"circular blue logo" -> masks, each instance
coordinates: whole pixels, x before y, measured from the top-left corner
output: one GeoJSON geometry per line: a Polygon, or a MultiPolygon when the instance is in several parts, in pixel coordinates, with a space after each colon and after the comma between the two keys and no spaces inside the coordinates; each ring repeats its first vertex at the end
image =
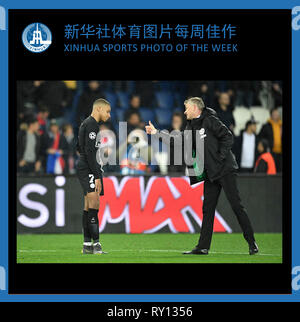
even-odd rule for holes
{"type": "Polygon", "coordinates": [[[28,25],[24,30],[22,36],[22,41],[24,46],[30,51],[35,53],[39,53],[44,51],[51,45],[52,41],[52,36],[51,32],[47,26],[41,23],[35,23],[28,25]]]}

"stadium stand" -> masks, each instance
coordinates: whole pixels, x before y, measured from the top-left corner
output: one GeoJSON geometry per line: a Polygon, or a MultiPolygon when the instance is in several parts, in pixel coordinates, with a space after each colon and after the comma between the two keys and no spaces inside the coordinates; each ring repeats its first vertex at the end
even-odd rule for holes
{"type": "Polygon", "coordinates": [[[105,99],[109,101],[111,105],[112,108],[116,108],[118,105],[118,97],[114,92],[110,91],[105,91],[104,93],[105,99]]]}
{"type": "MultiPolygon", "coordinates": [[[[110,125],[118,136],[118,122],[125,121],[126,117],[136,110],[140,116],[141,121],[136,127],[143,129],[144,125],[143,122],[148,122],[150,119],[158,128],[171,129],[172,116],[175,111],[184,112],[184,100],[190,96],[192,87],[194,96],[202,96],[201,87],[197,88],[194,81],[96,81],[100,83],[100,90],[105,99],[109,101],[112,107],[110,125]]],[[[257,81],[256,87],[261,89],[257,91],[253,100],[254,105],[249,107],[236,105],[236,95],[231,81],[211,81],[205,83],[208,88],[205,95],[209,95],[209,102],[208,106],[217,110],[219,97],[224,91],[230,96],[230,108],[232,108],[235,125],[233,129],[234,136],[239,136],[241,131],[244,130],[246,122],[253,118],[257,123],[257,129],[256,134],[260,132],[262,125],[266,123],[270,116],[270,111],[273,105],[274,99],[269,99],[267,104],[263,104],[260,98],[262,94],[272,97],[272,81],[268,87],[264,87],[261,81],[257,81]]],[[[37,116],[39,111],[46,108],[50,113],[49,120],[45,120],[48,129],[51,119],[50,102],[43,101],[41,105],[38,94],[41,86],[45,81],[19,81],[17,88],[17,93],[18,125],[19,129],[26,128],[27,120],[33,115],[37,116]]],[[[71,124],[74,130],[74,135],[76,138],[80,120],[78,116],[80,97],[89,90],[88,86],[90,81],[70,81],[66,82],[62,81],[66,86],[66,92],[70,98],[66,104],[60,125],[71,124]]],[[[281,83],[275,83],[280,93],[281,93],[281,83]]],[[[91,106],[86,106],[86,110],[84,114],[88,114],[91,106]]],[[[279,107],[280,114],[282,120],[282,107],[279,107]]],[[[208,97],[203,96],[203,100],[207,101],[208,97]]],[[[57,86],[61,85],[58,80],[57,86]]],[[[205,81],[198,81],[202,84],[205,81]]]]}
{"type": "Polygon", "coordinates": [[[173,107],[174,103],[174,97],[172,93],[167,91],[158,91],[160,92],[155,92],[155,97],[157,101],[158,106],[163,109],[169,109],[173,107]]]}
{"type": "Polygon", "coordinates": [[[236,107],[234,111],[233,110],[233,115],[235,120],[236,126],[235,124],[234,133],[237,137],[238,136],[240,135],[240,131],[244,129],[245,127],[246,122],[251,119],[251,113],[249,109],[244,107],[236,107]]]}
{"type": "Polygon", "coordinates": [[[152,109],[144,107],[140,107],[142,108],[139,108],[139,110],[141,117],[144,122],[148,122],[150,120],[155,120],[156,118],[154,111],[152,109]]]}
{"type": "Polygon", "coordinates": [[[122,92],[118,91],[117,93],[116,91],[117,98],[118,96],[119,107],[123,108],[124,109],[130,108],[129,107],[129,103],[130,97],[129,93],[125,92],[122,92]]]}
{"type": "Polygon", "coordinates": [[[172,115],[172,111],[168,109],[156,108],[155,111],[156,119],[159,125],[164,128],[168,128],[170,126],[172,115]]]}

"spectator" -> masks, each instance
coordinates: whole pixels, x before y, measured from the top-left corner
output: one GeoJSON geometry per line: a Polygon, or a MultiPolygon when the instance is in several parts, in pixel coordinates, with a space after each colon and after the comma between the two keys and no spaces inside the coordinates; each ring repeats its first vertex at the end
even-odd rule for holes
{"type": "Polygon", "coordinates": [[[150,108],[153,107],[154,97],[154,86],[155,82],[153,81],[136,81],[136,88],[135,93],[137,93],[140,95],[141,99],[141,106],[150,108]]]}
{"type": "Polygon", "coordinates": [[[182,113],[178,112],[174,112],[172,116],[172,122],[171,126],[170,131],[174,130],[181,131],[183,130],[183,118],[182,113]]]}
{"type": "Polygon", "coordinates": [[[257,149],[259,153],[259,156],[257,160],[255,165],[254,172],[258,173],[275,174],[276,174],[276,168],[273,156],[270,152],[268,141],[264,139],[261,139],[258,144],[257,149]]]}
{"type": "Polygon", "coordinates": [[[282,107],[282,91],[281,82],[273,82],[272,85],[272,93],[274,102],[274,106],[275,108],[282,107]]]}
{"type": "Polygon", "coordinates": [[[233,132],[235,126],[235,122],[232,111],[232,107],[230,105],[230,99],[229,94],[225,93],[221,93],[219,97],[218,102],[216,109],[218,116],[223,123],[233,132]]]}
{"type": "Polygon", "coordinates": [[[50,114],[50,118],[55,118],[58,124],[62,124],[66,108],[70,103],[70,90],[68,89],[63,81],[34,81],[34,86],[36,87],[35,94],[36,106],[46,106],[49,110],[50,114]]]}
{"type": "Polygon", "coordinates": [[[36,88],[33,81],[18,81],[17,84],[17,92],[16,90],[17,98],[17,108],[19,120],[20,123],[23,119],[25,114],[31,113],[31,114],[35,112],[36,105],[35,100],[35,90],[36,88]]]}
{"type": "MultiPolygon", "coordinates": [[[[170,144],[170,152],[169,159],[168,172],[173,173],[184,173],[185,167],[184,158],[184,154],[183,143],[182,145],[181,160],[174,160],[174,154],[176,151],[174,147],[174,141],[171,137],[170,144]]],[[[170,134],[173,131],[181,131],[184,129],[183,122],[183,117],[181,113],[179,112],[175,112],[172,117],[172,125],[170,129],[169,130],[170,134]]]]}
{"type": "Polygon", "coordinates": [[[98,99],[105,96],[104,95],[102,91],[100,82],[95,80],[93,80],[88,82],[88,86],[82,93],[79,98],[79,100],[77,106],[77,118],[76,116],[78,127],[84,119],[89,115],[92,107],[93,102],[97,99],[98,99]]]}
{"type": "Polygon", "coordinates": [[[27,111],[25,111],[27,112],[23,114],[21,119],[19,119],[18,129],[21,130],[26,130],[28,129],[28,125],[31,120],[36,119],[35,114],[35,113],[27,111]]]}
{"type": "Polygon", "coordinates": [[[257,144],[256,127],[256,123],[254,119],[250,119],[246,124],[245,130],[241,132],[240,136],[235,139],[234,150],[237,162],[239,166],[239,171],[244,173],[249,172],[247,173],[253,172],[254,167],[257,156],[257,144]]]}
{"type": "Polygon", "coordinates": [[[277,108],[273,108],[271,111],[271,116],[267,123],[263,126],[260,132],[259,137],[261,139],[265,139],[267,140],[275,161],[277,173],[282,171],[282,121],[280,118],[280,114],[277,108]]]}
{"type": "Polygon", "coordinates": [[[140,115],[138,112],[132,111],[128,116],[128,118],[123,121],[127,122],[127,125],[126,123],[127,128],[122,126],[119,126],[119,131],[118,133],[119,137],[119,141],[120,143],[124,143],[125,142],[128,135],[129,134],[134,130],[137,129],[142,129],[144,124],[141,120],[140,115]]]}
{"type": "Polygon", "coordinates": [[[143,122],[141,121],[139,113],[135,112],[133,112],[133,114],[132,112],[127,120],[126,118],[127,124],[127,132],[128,134],[135,129],[141,129],[143,126],[143,122]]]}
{"type": "Polygon", "coordinates": [[[37,118],[39,125],[39,133],[41,136],[45,134],[47,131],[49,112],[48,108],[45,106],[41,106],[43,107],[40,107],[38,112],[37,114],[37,118]]]}
{"type": "Polygon", "coordinates": [[[183,81],[172,81],[172,90],[174,97],[174,106],[178,107],[182,109],[182,111],[184,110],[184,106],[183,103],[187,96],[188,87],[188,83],[189,82],[181,80],[183,81]]]}
{"type": "Polygon", "coordinates": [[[258,91],[258,82],[254,81],[232,81],[232,86],[234,97],[234,106],[244,106],[250,108],[256,100],[256,98],[258,91]]]}
{"type": "Polygon", "coordinates": [[[77,87],[77,81],[75,80],[64,80],[65,85],[66,83],[67,88],[69,88],[71,90],[76,91],[77,87]]]}
{"type": "Polygon", "coordinates": [[[211,105],[211,99],[209,95],[209,91],[208,84],[205,82],[201,84],[200,91],[199,90],[200,96],[203,100],[206,106],[211,105]]]}
{"type": "Polygon", "coordinates": [[[68,89],[69,89],[69,96],[70,94],[69,101],[70,105],[72,104],[73,100],[77,90],[78,90],[78,85],[76,80],[67,80],[63,81],[68,89]]]}
{"type": "Polygon", "coordinates": [[[152,150],[147,141],[147,137],[144,131],[140,129],[134,129],[128,136],[126,141],[121,145],[119,149],[121,175],[136,174],[141,174],[154,172],[158,166],[148,165],[148,164],[151,159],[151,156],[154,155],[152,150]]]}
{"type": "Polygon", "coordinates": [[[232,85],[230,81],[224,80],[217,80],[219,81],[215,81],[215,89],[217,96],[219,96],[223,93],[226,93],[230,95],[232,90],[232,85]]]}
{"type": "Polygon", "coordinates": [[[17,154],[18,172],[26,174],[30,173],[39,172],[41,168],[40,153],[40,138],[38,132],[39,128],[39,124],[36,118],[32,118],[32,119],[28,121],[28,126],[27,130],[22,130],[18,132],[17,139],[17,154]]]}
{"type": "Polygon", "coordinates": [[[270,81],[261,81],[260,85],[260,89],[258,97],[262,107],[269,109],[272,109],[274,105],[274,101],[272,93],[272,82],[270,81]]]}
{"type": "Polygon", "coordinates": [[[213,81],[189,81],[188,94],[189,97],[201,97],[203,100],[206,106],[210,106],[214,104],[214,95],[215,97],[214,91],[214,87],[215,85],[213,81]]]}
{"type": "Polygon", "coordinates": [[[68,144],[64,136],[60,132],[59,127],[55,119],[52,119],[50,125],[50,129],[47,140],[47,147],[46,151],[47,155],[47,162],[46,171],[47,173],[58,174],[66,173],[66,157],[68,154],[68,144]]]}
{"type": "Polygon", "coordinates": [[[130,107],[125,111],[124,115],[124,119],[127,121],[132,113],[136,113],[139,114],[139,118],[140,116],[139,109],[141,105],[141,99],[139,95],[137,94],[133,94],[130,99],[130,107]]]}
{"type": "Polygon", "coordinates": [[[66,149],[64,157],[66,162],[65,165],[66,169],[65,170],[66,173],[74,174],[76,172],[75,169],[75,161],[77,156],[76,153],[76,141],[74,137],[74,135],[73,128],[71,124],[65,124],[63,127],[63,135],[66,141],[66,149]]]}

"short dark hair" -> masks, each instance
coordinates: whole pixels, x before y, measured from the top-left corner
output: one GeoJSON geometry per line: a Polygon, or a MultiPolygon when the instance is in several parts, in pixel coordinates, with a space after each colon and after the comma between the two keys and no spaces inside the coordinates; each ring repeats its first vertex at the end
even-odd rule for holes
{"type": "Polygon", "coordinates": [[[133,93],[130,95],[130,99],[131,101],[134,97],[138,97],[141,98],[141,95],[137,93],[133,93]]]}
{"type": "Polygon", "coordinates": [[[279,110],[278,107],[274,107],[270,110],[270,114],[271,116],[274,111],[278,111],[279,110]]]}
{"type": "Polygon", "coordinates": [[[257,124],[258,123],[254,120],[248,120],[245,125],[245,129],[247,130],[249,126],[253,124],[257,124]]]}
{"type": "Polygon", "coordinates": [[[128,120],[132,115],[136,115],[140,118],[141,118],[140,113],[133,111],[128,115],[128,120]]]}
{"type": "Polygon", "coordinates": [[[175,111],[172,116],[172,119],[175,115],[176,116],[183,118],[183,116],[181,112],[177,111],[175,111]]]}
{"type": "Polygon", "coordinates": [[[103,98],[98,98],[100,99],[95,100],[93,104],[93,107],[97,105],[109,105],[110,107],[110,104],[107,100],[103,98]]]}
{"type": "Polygon", "coordinates": [[[260,143],[263,145],[264,151],[265,152],[269,152],[270,150],[270,146],[268,140],[264,139],[260,139],[259,142],[260,143]]]}
{"type": "Polygon", "coordinates": [[[49,112],[49,108],[47,107],[48,106],[42,103],[39,103],[38,106],[38,112],[43,112],[41,113],[45,112],[49,112]]]}
{"type": "Polygon", "coordinates": [[[28,126],[30,126],[30,125],[35,123],[38,122],[37,118],[33,117],[30,117],[27,121],[28,126]]]}
{"type": "Polygon", "coordinates": [[[66,133],[64,132],[68,129],[67,128],[71,127],[73,130],[73,128],[72,124],[68,123],[67,123],[65,124],[64,124],[62,128],[64,133],[66,133]]]}

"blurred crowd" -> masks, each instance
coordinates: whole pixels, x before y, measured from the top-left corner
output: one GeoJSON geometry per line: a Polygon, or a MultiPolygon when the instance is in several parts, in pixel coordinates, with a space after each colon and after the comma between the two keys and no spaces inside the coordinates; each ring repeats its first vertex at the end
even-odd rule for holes
{"type": "Polygon", "coordinates": [[[270,117],[265,124],[261,124],[259,133],[257,133],[257,120],[252,116],[245,123],[244,129],[234,137],[233,151],[240,167],[240,172],[247,173],[259,172],[272,174],[282,172],[282,85],[280,81],[102,81],[95,80],[87,81],[42,81],[18,81],[17,86],[17,123],[18,127],[17,144],[18,172],[25,174],[33,173],[46,174],[73,174],[78,156],[76,149],[77,134],[80,123],[90,114],[93,101],[102,97],[107,99],[112,107],[111,120],[100,125],[101,136],[101,145],[106,159],[117,160],[117,165],[105,164],[104,171],[109,173],[132,174],[159,173],[163,174],[184,172],[184,165],[174,165],[173,149],[172,145],[170,151],[160,142],[150,147],[150,140],[143,131],[145,125],[150,119],[157,128],[180,131],[185,128],[184,106],[183,102],[187,97],[196,96],[202,97],[206,105],[215,109],[220,119],[233,133],[237,122],[234,116],[234,109],[241,106],[248,109],[256,105],[268,111],[270,117]],[[127,130],[119,129],[119,122],[127,122],[127,130]],[[156,161],[153,165],[147,165],[150,157],[156,161]],[[170,164],[166,166],[168,159],[170,164]]]}

